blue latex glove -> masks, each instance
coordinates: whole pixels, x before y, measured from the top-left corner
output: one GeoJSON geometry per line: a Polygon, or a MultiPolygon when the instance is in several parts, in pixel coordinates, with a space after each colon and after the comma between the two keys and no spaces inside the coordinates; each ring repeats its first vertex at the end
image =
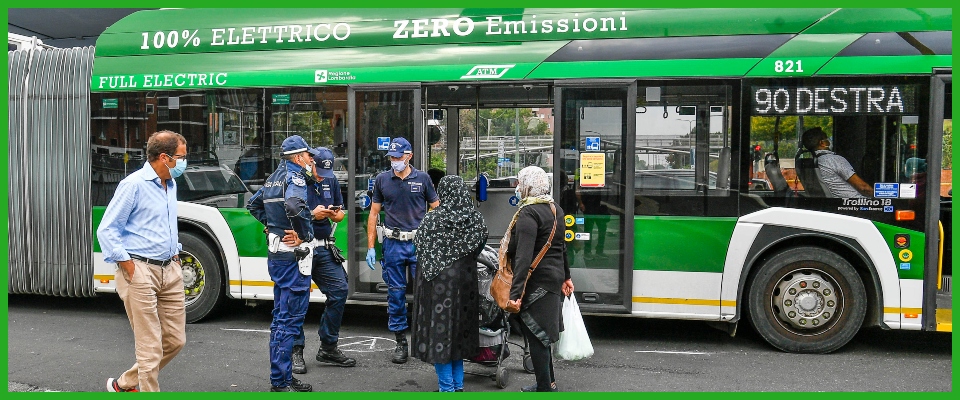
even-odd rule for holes
{"type": "Polygon", "coordinates": [[[371,270],[375,270],[376,256],[376,252],[374,248],[369,248],[366,257],[366,261],[368,265],[371,270]]]}

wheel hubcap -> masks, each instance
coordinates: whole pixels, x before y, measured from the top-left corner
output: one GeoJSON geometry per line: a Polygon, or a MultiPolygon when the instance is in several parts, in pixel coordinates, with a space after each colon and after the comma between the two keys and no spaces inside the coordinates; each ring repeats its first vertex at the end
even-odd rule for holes
{"type": "Polygon", "coordinates": [[[201,263],[193,254],[186,252],[181,252],[180,257],[182,264],[182,271],[185,295],[185,304],[190,305],[198,300],[202,292],[205,284],[204,271],[201,263]]]}
{"type": "Polygon", "coordinates": [[[838,308],[841,302],[841,294],[837,291],[837,286],[829,275],[820,270],[800,270],[786,275],[782,278],[774,289],[772,300],[774,310],[779,320],[793,330],[806,331],[820,330],[836,321],[838,317],[838,308]]]}

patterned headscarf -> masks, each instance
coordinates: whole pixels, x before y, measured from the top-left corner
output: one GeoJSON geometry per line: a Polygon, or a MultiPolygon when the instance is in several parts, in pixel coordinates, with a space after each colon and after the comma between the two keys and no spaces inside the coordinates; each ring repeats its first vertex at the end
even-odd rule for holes
{"type": "Polygon", "coordinates": [[[521,196],[520,208],[528,204],[550,202],[554,202],[550,193],[552,184],[549,177],[542,168],[535,166],[529,166],[522,169],[518,175],[518,190],[521,196]]]}
{"type": "Polygon", "coordinates": [[[426,214],[417,231],[414,241],[418,257],[418,268],[422,270],[425,280],[431,280],[455,261],[479,249],[487,241],[488,229],[480,212],[476,210],[469,193],[462,179],[458,176],[448,175],[441,179],[437,189],[441,205],[426,214]]]}

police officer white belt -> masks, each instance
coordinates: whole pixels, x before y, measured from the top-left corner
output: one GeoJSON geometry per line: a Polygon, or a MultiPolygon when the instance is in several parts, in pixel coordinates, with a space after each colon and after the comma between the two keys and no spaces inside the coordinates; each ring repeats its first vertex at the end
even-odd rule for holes
{"type": "MultiPolygon", "coordinates": [[[[268,236],[268,250],[272,252],[293,252],[296,248],[288,246],[281,241],[282,238],[278,235],[271,233],[268,236]]],[[[329,244],[332,245],[335,241],[326,239],[314,239],[313,241],[308,243],[312,248],[325,247],[329,244]]]]}
{"type": "Polygon", "coordinates": [[[291,247],[282,242],[281,237],[273,233],[269,233],[268,238],[268,251],[273,253],[282,252],[293,252],[295,249],[295,247],[291,247]]]}
{"type": "Polygon", "coordinates": [[[410,241],[414,239],[416,232],[416,230],[408,232],[401,231],[398,229],[392,229],[384,227],[384,238],[390,238],[395,240],[404,241],[410,241]]]}

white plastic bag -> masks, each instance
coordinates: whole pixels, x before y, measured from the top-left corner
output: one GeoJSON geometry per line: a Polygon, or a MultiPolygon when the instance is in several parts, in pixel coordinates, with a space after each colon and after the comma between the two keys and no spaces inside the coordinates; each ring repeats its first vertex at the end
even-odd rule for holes
{"type": "Polygon", "coordinates": [[[564,298],[562,309],[562,314],[564,329],[560,334],[559,342],[555,345],[554,355],[558,358],[566,360],[577,360],[590,357],[594,354],[594,350],[589,338],[578,306],[574,296],[572,295],[564,298]]]}

